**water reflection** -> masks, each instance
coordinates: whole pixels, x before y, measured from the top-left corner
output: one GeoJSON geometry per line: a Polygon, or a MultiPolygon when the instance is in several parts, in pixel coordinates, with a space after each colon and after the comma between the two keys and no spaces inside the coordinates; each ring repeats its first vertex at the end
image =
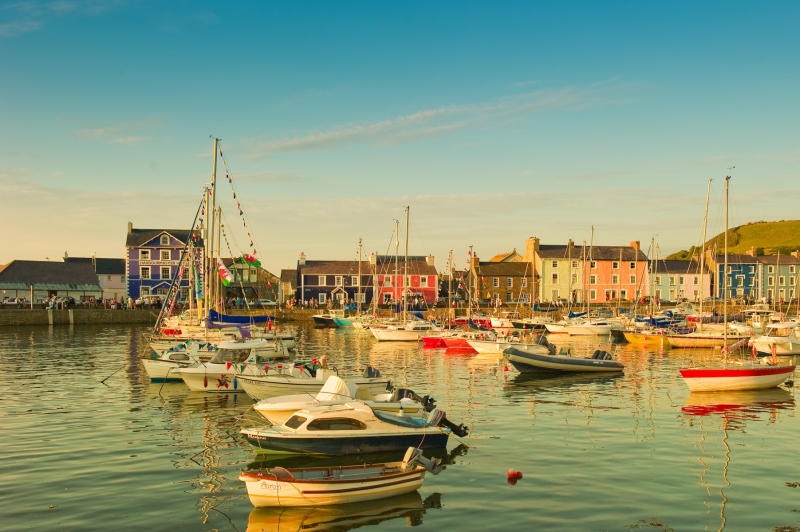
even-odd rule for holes
{"type": "Polygon", "coordinates": [[[394,519],[405,518],[409,526],[417,526],[423,524],[423,517],[429,509],[442,509],[441,494],[437,493],[431,494],[424,501],[418,491],[407,494],[379,500],[341,505],[311,508],[263,509],[256,509],[251,512],[248,521],[247,532],[257,532],[322,531],[345,531],[364,526],[375,525],[394,519]]]}
{"type": "Polygon", "coordinates": [[[610,374],[606,375],[591,373],[562,374],[558,373],[520,373],[507,380],[504,389],[507,395],[512,396],[518,394],[528,395],[532,393],[562,389],[566,389],[586,384],[603,385],[610,385],[623,378],[621,373],[610,374]]]}
{"type": "Polygon", "coordinates": [[[719,505],[720,531],[724,530],[727,523],[726,508],[729,499],[724,490],[731,486],[729,476],[732,459],[732,450],[729,440],[729,431],[738,431],[744,434],[747,422],[767,421],[772,424],[776,422],[779,411],[793,408],[795,403],[792,394],[780,387],[764,390],[694,393],[690,394],[681,410],[689,419],[689,425],[694,426],[696,420],[702,432],[698,446],[702,453],[697,459],[703,470],[699,473],[700,482],[710,497],[713,480],[709,482],[708,478],[712,468],[709,464],[713,463],[714,455],[706,449],[706,445],[715,443],[714,438],[708,438],[716,432],[716,425],[707,430],[704,423],[721,419],[719,440],[724,450],[724,457],[722,467],[722,476],[718,491],[720,501],[719,505]]]}

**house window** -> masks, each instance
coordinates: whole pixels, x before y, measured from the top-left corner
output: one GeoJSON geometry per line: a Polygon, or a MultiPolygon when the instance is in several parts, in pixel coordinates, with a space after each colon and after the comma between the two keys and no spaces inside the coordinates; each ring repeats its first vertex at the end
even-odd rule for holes
{"type": "Polygon", "coordinates": [[[669,276],[669,285],[671,286],[675,286],[676,284],[676,277],[674,276],[669,276]]]}
{"type": "Polygon", "coordinates": [[[728,274],[732,273],[732,266],[728,266],[727,272],[728,274]]]}
{"type": "Polygon", "coordinates": [[[778,282],[780,286],[785,286],[785,276],[779,276],[778,278],[778,282]]]}
{"type": "Polygon", "coordinates": [[[636,262],[634,261],[635,262],[630,262],[629,265],[630,269],[635,269],[636,267],[636,262]]]}
{"type": "Polygon", "coordinates": [[[754,266],[750,266],[749,268],[749,272],[752,273],[756,272],[755,271],[755,267],[754,266]]]}
{"type": "Polygon", "coordinates": [[[161,272],[160,270],[161,275],[161,279],[168,279],[171,277],[170,272],[170,268],[168,267],[161,267],[161,272]]]}
{"type": "Polygon", "coordinates": [[[351,279],[351,285],[354,286],[360,286],[359,279],[359,277],[357,276],[352,276],[351,279]]]}
{"type": "Polygon", "coordinates": [[[327,294],[323,292],[320,292],[318,295],[318,301],[320,305],[322,305],[326,303],[327,294]]]}
{"type": "Polygon", "coordinates": [[[150,267],[141,267],[140,270],[140,275],[141,279],[146,280],[150,279],[151,270],[150,267]]]}
{"type": "Polygon", "coordinates": [[[655,284],[660,285],[662,284],[662,279],[660,275],[656,275],[655,278],[655,284]]]}
{"type": "Polygon", "coordinates": [[[140,250],[140,260],[150,260],[150,250],[140,250]]]}
{"type": "Polygon", "coordinates": [[[149,297],[151,293],[150,288],[151,287],[146,286],[142,286],[140,291],[140,295],[143,297],[149,297]]]}
{"type": "Polygon", "coordinates": [[[511,292],[507,292],[506,295],[506,300],[507,302],[511,302],[512,300],[512,294],[511,292]]]}
{"type": "Polygon", "coordinates": [[[731,287],[732,285],[732,278],[730,277],[726,277],[727,281],[726,286],[731,287]]]}
{"type": "Polygon", "coordinates": [[[578,268],[578,261],[572,261],[572,268],[578,268]]]}
{"type": "Polygon", "coordinates": [[[326,286],[326,276],[318,276],[318,285],[321,286],[326,286]]]}
{"type": "Polygon", "coordinates": [[[750,278],[750,286],[754,287],[755,285],[755,281],[757,280],[753,277],[754,278],[750,278]]]}
{"type": "Polygon", "coordinates": [[[794,266],[790,266],[789,269],[789,273],[796,273],[796,267],[794,266]]]}
{"type": "Polygon", "coordinates": [[[161,235],[160,240],[160,245],[169,245],[170,243],[169,236],[167,235],[161,235]]]}
{"type": "Polygon", "coordinates": [[[612,269],[619,269],[619,267],[620,265],[618,261],[612,261],[612,269]]]}
{"type": "Polygon", "coordinates": [[[428,285],[428,276],[420,276],[420,287],[427,287],[428,285]]]}
{"type": "Polygon", "coordinates": [[[622,289],[620,292],[621,298],[623,300],[627,300],[627,291],[626,289],[622,289]]]}
{"type": "MultiPolygon", "coordinates": [[[[597,266],[597,265],[596,261],[590,261],[590,267],[591,269],[595,269],[597,266]]],[[[593,297],[592,299],[594,299],[593,297]]]]}
{"type": "MultiPolygon", "coordinates": [[[[590,275],[590,284],[593,285],[597,284],[597,276],[595,275],[590,275]]],[[[595,299],[593,296],[591,299],[595,299]]]]}
{"type": "Polygon", "coordinates": [[[795,276],[790,276],[789,279],[789,286],[795,286],[795,276]]]}
{"type": "Polygon", "coordinates": [[[123,282],[125,282],[126,278],[125,274],[120,276],[120,281],[123,282]]]}
{"type": "Polygon", "coordinates": [[[521,280],[521,287],[523,288],[527,288],[527,278],[524,278],[524,276],[521,280]]]}
{"type": "Polygon", "coordinates": [[[170,259],[170,250],[161,250],[160,252],[160,256],[162,261],[169,261],[170,259]]]}
{"type": "Polygon", "coordinates": [[[577,284],[578,280],[578,275],[575,273],[573,273],[572,276],[572,283],[573,285],[577,284]]]}
{"type": "Polygon", "coordinates": [[[108,275],[107,278],[108,281],[111,281],[112,280],[112,276],[110,275],[108,275]]]}
{"type": "Polygon", "coordinates": [[[693,279],[693,285],[699,285],[699,278],[696,276],[694,276],[693,279]]]}
{"type": "Polygon", "coordinates": [[[552,261],[551,267],[554,268],[558,268],[558,261],[554,261],[556,260],[552,261]]]}
{"type": "Polygon", "coordinates": [[[770,265],[769,267],[768,265],[768,273],[774,273],[774,266],[770,265]]]}
{"type": "Polygon", "coordinates": [[[495,293],[492,294],[492,300],[495,301],[499,300],[500,299],[499,295],[500,294],[495,292],[495,293]]]}
{"type": "Polygon", "coordinates": [[[596,300],[597,297],[596,290],[590,290],[590,300],[596,300]]]}
{"type": "Polygon", "coordinates": [[[500,278],[496,277],[494,278],[493,279],[493,288],[498,288],[499,286],[499,279],[500,278]]]}
{"type": "Polygon", "coordinates": [[[157,289],[157,295],[164,297],[167,296],[167,295],[169,291],[167,288],[161,288],[157,289]]]}
{"type": "Polygon", "coordinates": [[[553,284],[557,284],[558,282],[558,273],[553,273],[552,276],[552,282],[553,284]]]}
{"type": "Polygon", "coordinates": [[[630,275],[629,282],[629,284],[634,285],[636,284],[636,275],[634,274],[635,275],[630,275]]]}
{"type": "Polygon", "coordinates": [[[662,298],[662,290],[658,289],[655,292],[655,296],[657,300],[661,300],[662,298]]]}
{"type": "Polygon", "coordinates": [[[513,287],[513,278],[511,277],[507,277],[507,279],[506,284],[507,288],[513,287]]]}
{"type": "Polygon", "coordinates": [[[774,278],[773,276],[769,276],[768,279],[768,286],[774,286],[774,278]]]}
{"type": "Polygon", "coordinates": [[[384,276],[383,285],[385,287],[392,287],[392,281],[391,277],[386,276],[385,278],[384,276]]]}
{"type": "Polygon", "coordinates": [[[685,278],[684,276],[680,276],[679,279],[679,285],[684,285],[685,283],[685,278]]]}
{"type": "Polygon", "coordinates": [[[182,287],[180,291],[180,297],[182,301],[187,301],[189,297],[189,288],[187,287],[182,287]]]}
{"type": "Polygon", "coordinates": [[[365,303],[365,298],[366,294],[364,293],[356,293],[354,298],[357,303],[365,303]]]}
{"type": "Polygon", "coordinates": [[[335,286],[343,286],[343,276],[335,276],[335,286]]]}
{"type": "Polygon", "coordinates": [[[619,275],[615,275],[617,274],[613,275],[612,276],[612,284],[619,284],[619,275]]]}
{"type": "Polygon", "coordinates": [[[693,290],[693,296],[695,300],[698,300],[699,296],[699,291],[697,290],[693,290]]]}

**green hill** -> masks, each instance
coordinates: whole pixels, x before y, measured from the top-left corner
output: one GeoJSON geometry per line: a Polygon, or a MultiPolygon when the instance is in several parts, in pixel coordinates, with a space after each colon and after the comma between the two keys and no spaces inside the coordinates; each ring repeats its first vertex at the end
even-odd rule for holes
{"type": "MultiPolygon", "coordinates": [[[[800,220],[783,220],[776,222],[755,222],[729,229],[728,234],[728,244],[729,254],[744,253],[755,246],[757,255],[788,254],[793,251],[800,250],[800,220]]],[[[693,245],[689,250],[682,250],[667,257],[667,259],[678,260],[688,260],[696,250],[693,245]]],[[[724,246],[724,233],[721,233],[708,241],[705,247],[714,246],[721,252],[724,246]]]]}

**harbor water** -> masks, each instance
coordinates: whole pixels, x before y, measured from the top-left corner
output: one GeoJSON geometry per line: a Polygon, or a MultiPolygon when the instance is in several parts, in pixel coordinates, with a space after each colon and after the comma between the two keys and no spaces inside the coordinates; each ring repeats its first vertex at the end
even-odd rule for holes
{"type": "Polygon", "coordinates": [[[0,327],[0,524],[1,530],[163,530],[274,531],[367,529],[388,530],[633,530],[800,530],[800,470],[796,457],[800,426],[792,387],[758,392],[690,395],[677,372],[681,366],[715,360],[720,353],[610,344],[608,339],[551,336],[552,343],[588,355],[602,343],[626,365],[625,373],[613,376],[525,376],[506,366],[501,356],[426,349],[415,343],[378,342],[365,330],[297,328],[299,349],[306,359],[324,354],[343,376],[360,374],[368,364],[377,368],[395,384],[435,398],[449,418],[472,428],[462,443],[453,438],[441,456],[448,465],[439,476],[428,475],[419,493],[368,503],[321,509],[253,510],[238,472],[261,465],[304,465],[334,460],[309,457],[256,457],[239,433],[240,427],[259,421],[245,393],[190,393],[183,383],[151,384],[138,360],[146,351],[140,326],[0,327]],[[511,467],[524,473],[512,486],[505,475],[511,467]]]}

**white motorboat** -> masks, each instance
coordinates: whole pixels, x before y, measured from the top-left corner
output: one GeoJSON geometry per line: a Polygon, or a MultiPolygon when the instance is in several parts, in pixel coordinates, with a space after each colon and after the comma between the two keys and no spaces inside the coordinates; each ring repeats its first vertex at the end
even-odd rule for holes
{"type": "Polygon", "coordinates": [[[513,329],[515,326],[512,320],[515,320],[519,318],[518,312],[510,312],[504,311],[499,314],[499,316],[493,316],[490,318],[491,328],[496,329],[513,329]]]}
{"type": "Polygon", "coordinates": [[[404,389],[396,389],[392,392],[373,395],[353,382],[348,382],[333,374],[327,380],[317,396],[310,396],[306,393],[275,397],[259,401],[253,408],[273,425],[283,424],[296,411],[316,406],[324,406],[338,404],[354,400],[363,402],[374,410],[396,414],[400,412],[411,417],[421,417],[427,414],[427,410],[433,410],[434,400],[428,397],[420,398],[413,391],[404,389]]]}
{"type": "Polygon", "coordinates": [[[330,455],[345,455],[384,452],[399,452],[410,447],[432,449],[445,447],[451,432],[463,437],[469,432],[465,426],[451,423],[440,410],[434,409],[426,420],[404,416],[398,416],[374,410],[360,402],[349,402],[335,405],[313,407],[295,412],[283,425],[258,428],[245,428],[240,431],[255,452],[311,453],[330,455]]]}
{"type": "MultiPolygon", "coordinates": [[[[326,382],[331,375],[336,375],[336,371],[328,370],[324,362],[321,368],[307,368],[303,366],[293,365],[285,367],[268,366],[267,370],[240,376],[237,381],[239,385],[252,399],[261,400],[280,396],[301,394],[309,398],[314,396],[321,391],[326,382]]],[[[377,395],[385,392],[390,384],[389,380],[381,376],[380,372],[371,367],[366,367],[363,377],[344,378],[346,382],[356,385],[366,393],[377,395]]]]}
{"type": "Polygon", "coordinates": [[[434,331],[440,331],[441,328],[427,321],[413,321],[401,326],[389,326],[385,328],[369,328],[374,337],[381,341],[419,341],[422,337],[427,335],[434,331]]]}
{"type": "Polygon", "coordinates": [[[556,348],[547,342],[546,338],[542,337],[533,342],[524,342],[519,337],[513,336],[507,336],[499,336],[494,340],[480,340],[468,339],[467,342],[473,349],[479,353],[503,353],[506,348],[513,347],[522,350],[532,352],[537,352],[543,354],[547,354],[556,348]]]}
{"type": "Polygon", "coordinates": [[[745,340],[750,339],[748,335],[725,334],[725,332],[715,332],[694,332],[686,334],[667,334],[666,337],[671,347],[682,348],[721,348],[724,346],[731,346],[745,340]]]}
{"type": "Polygon", "coordinates": [[[264,340],[252,340],[240,342],[223,342],[217,345],[218,353],[209,362],[196,362],[189,366],[172,370],[171,374],[177,374],[187,385],[193,391],[222,392],[241,392],[237,378],[241,375],[254,375],[264,373],[259,369],[259,365],[274,360],[270,357],[261,355],[271,353],[270,348],[275,344],[264,340]]]}
{"type": "Polygon", "coordinates": [[[612,329],[616,326],[608,320],[588,320],[580,323],[565,325],[564,331],[571,336],[586,336],[609,335],[612,329]]]}
{"type": "Polygon", "coordinates": [[[251,503],[256,507],[280,507],[319,506],[359,502],[395,496],[411,492],[421,487],[427,470],[437,475],[442,469],[441,460],[424,458],[420,449],[410,447],[402,461],[396,462],[329,467],[291,468],[273,467],[268,469],[243,471],[239,478],[245,483],[251,503]]]}
{"type": "Polygon", "coordinates": [[[164,351],[161,355],[154,352],[150,358],[142,358],[142,363],[151,382],[178,382],[182,380],[179,374],[175,374],[174,370],[196,363],[209,361],[218,351],[217,347],[210,343],[188,340],[164,351]]]}
{"type": "Polygon", "coordinates": [[[763,334],[752,341],[753,348],[761,355],[770,355],[774,345],[776,355],[780,356],[795,355],[800,354],[800,323],[792,321],[768,324],[763,334]]]}

